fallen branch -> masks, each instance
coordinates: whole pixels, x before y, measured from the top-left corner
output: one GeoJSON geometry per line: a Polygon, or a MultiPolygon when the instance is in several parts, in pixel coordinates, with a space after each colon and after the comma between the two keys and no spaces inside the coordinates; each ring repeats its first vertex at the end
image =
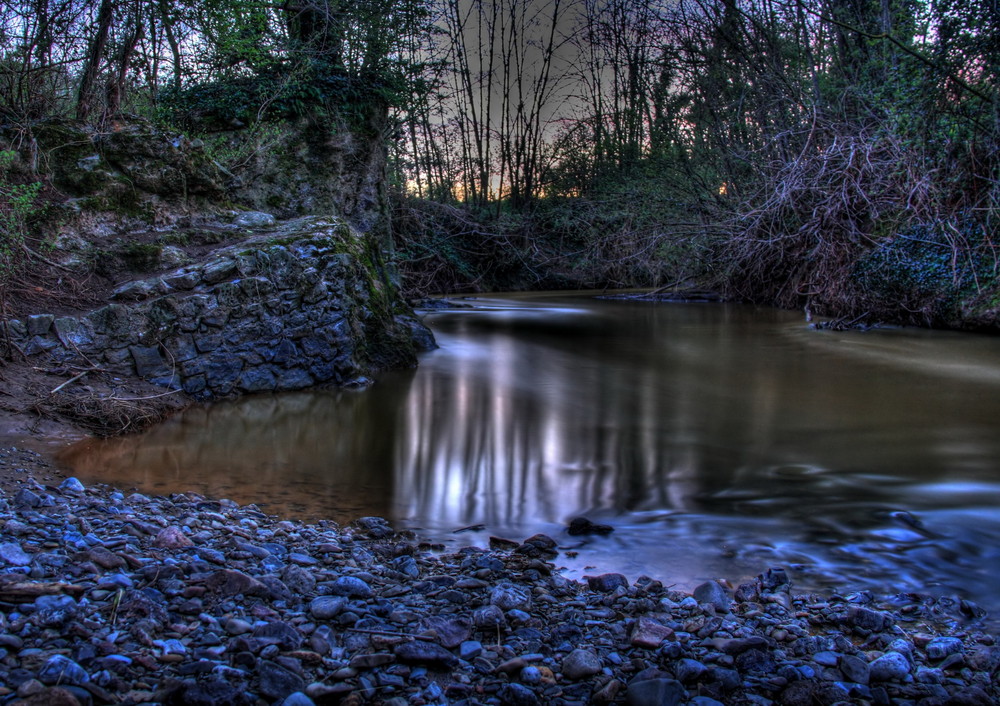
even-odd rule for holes
{"type": "Polygon", "coordinates": [[[0,600],[4,601],[25,603],[34,601],[41,596],[46,596],[66,594],[77,596],[83,593],[88,589],[84,586],[59,582],[51,583],[39,583],[14,581],[9,583],[0,584],[0,600]]]}
{"type": "Polygon", "coordinates": [[[49,394],[54,394],[58,392],[72,383],[82,378],[94,369],[88,369],[81,372],[59,385],[55,388],[51,390],[49,394]]]}
{"type": "Polygon", "coordinates": [[[346,630],[364,634],[391,637],[397,637],[432,642],[437,638],[423,635],[417,635],[388,631],[355,628],[351,627],[346,630]]]}
{"type": "Polygon", "coordinates": [[[70,273],[74,272],[72,269],[66,266],[48,259],[43,256],[39,253],[33,250],[23,243],[21,246],[25,253],[50,266],[70,273]]]}

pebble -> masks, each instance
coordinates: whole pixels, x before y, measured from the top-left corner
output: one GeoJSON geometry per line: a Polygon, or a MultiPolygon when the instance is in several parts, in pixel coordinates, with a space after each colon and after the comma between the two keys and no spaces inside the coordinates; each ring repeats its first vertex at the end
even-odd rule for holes
{"type": "Polygon", "coordinates": [[[490,592],[489,599],[489,603],[503,611],[507,611],[523,607],[528,605],[530,601],[530,593],[525,589],[509,583],[503,583],[494,587],[490,592]]]}
{"type": "Polygon", "coordinates": [[[665,626],[653,618],[643,617],[639,617],[634,623],[631,635],[630,642],[632,646],[653,649],[657,648],[663,641],[671,638],[674,632],[671,628],[665,626]]]}
{"type": "Polygon", "coordinates": [[[875,659],[869,666],[870,670],[870,679],[874,681],[902,681],[909,675],[910,665],[906,657],[898,652],[889,652],[875,659]]]}
{"type": "Polygon", "coordinates": [[[31,561],[31,556],[22,550],[20,545],[13,543],[2,543],[0,546],[0,559],[6,563],[15,566],[27,566],[31,561]]]}
{"type": "Polygon", "coordinates": [[[366,582],[359,578],[352,576],[343,576],[338,578],[331,584],[330,589],[333,594],[340,596],[367,598],[372,597],[372,589],[366,582]]]}
{"type": "Polygon", "coordinates": [[[605,593],[609,593],[614,591],[618,588],[624,588],[628,586],[628,580],[624,575],[617,573],[607,573],[601,575],[585,577],[589,588],[594,591],[605,593]]]}
{"type": "Polygon", "coordinates": [[[686,698],[686,693],[684,687],[677,680],[660,678],[643,680],[629,684],[627,691],[627,705],[632,706],[679,706],[686,698]]]}
{"type": "Polygon", "coordinates": [[[600,658],[591,651],[582,649],[576,649],[571,652],[563,659],[561,667],[561,673],[567,678],[571,680],[577,680],[592,676],[602,671],[602,664],[600,658]]]}
{"type": "Polygon", "coordinates": [[[713,581],[709,581],[699,585],[694,590],[692,594],[693,598],[700,604],[706,604],[711,606],[720,612],[727,612],[731,604],[731,600],[729,595],[723,587],[717,582],[713,581]]]}
{"type": "Polygon", "coordinates": [[[47,493],[29,480],[15,495],[0,500],[0,579],[41,584],[50,594],[6,601],[0,631],[0,699],[25,704],[82,705],[121,702],[306,706],[325,703],[441,704],[719,704],[914,703],[1000,703],[1000,690],[991,675],[1000,667],[1000,645],[954,602],[915,596],[900,613],[898,599],[853,594],[825,596],[796,593],[785,571],[775,567],[740,585],[733,597],[718,581],[705,582],[691,596],[647,578],[631,584],[622,574],[597,574],[580,582],[563,576],[548,560],[559,547],[545,535],[451,552],[422,546],[377,517],[343,528],[328,522],[305,524],[267,516],[258,509],[187,493],[166,497],[141,496],[65,481],[47,493]]]}
{"type": "Polygon", "coordinates": [[[396,647],[394,653],[396,658],[403,663],[423,665],[432,668],[451,669],[457,666],[459,660],[452,652],[436,644],[420,640],[415,640],[408,642],[404,642],[396,647]]]}
{"type": "Polygon", "coordinates": [[[90,679],[87,671],[77,663],[62,655],[56,654],[49,658],[38,673],[38,679],[41,683],[49,685],[79,685],[87,683],[90,679]]]}
{"type": "Polygon", "coordinates": [[[960,639],[952,637],[938,637],[929,641],[925,648],[926,653],[928,658],[932,660],[941,660],[951,655],[963,652],[963,646],[960,639]]]}

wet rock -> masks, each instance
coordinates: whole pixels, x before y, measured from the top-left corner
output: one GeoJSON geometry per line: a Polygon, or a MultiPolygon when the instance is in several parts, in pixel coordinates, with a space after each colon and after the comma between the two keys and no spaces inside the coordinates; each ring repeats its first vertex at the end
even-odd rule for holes
{"type": "Polygon", "coordinates": [[[953,637],[939,637],[933,639],[926,645],[925,650],[928,658],[935,661],[944,659],[951,655],[961,653],[964,648],[961,640],[953,637]]]}
{"type": "Polygon", "coordinates": [[[562,660],[561,667],[561,673],[567,678],[571,680],[585,679],[601,672],[602,668],[602,664],[600,658],[594,653],[588,650],[580,649],[576,649],[571,652],[562,660]]]}
{"type": "Polygon", "coordinates": [[[628,582],[624,575],[617,573],[608,573],[595,576],[585,576],[589,589],[604,593],[610,593],[620,587],[627,588],[628,582]]]}
{"type": "Polygon", "coordinates": [[[892,621],[884,614],[870,609],[858,606],[851,606],[848,612],[845,620],[846,624],[865,632],[880,632],[888,628],[892,621]]]}
{"type": "Polygon", "coordinates": [[[80,482],[76,477],[68,477],[61,482],[58,486],[59,490],[65,493],[83,493],[86,489],[82,482],[80,482]]]}
{"type": "Polygon", "coordinates": [[[697,586],[693,591],[692,595],[699,604],[705,604],[710,605],[716,610],[720,612],[728,612],[731,604],[731,600],[729,595],[725,589],[718,583],[714,581],[708,581],[697,586]]]}
{"type": "Polygon", "coordinates": [[[537,534],[528,538],[519,546],[515,550],[516,553],[522,554],[533,558],[548,559],[552,559],[558,556],[557,543],[549,536],[542,534],[537,534]]]}
{"type": "Polygon", "coordinates": [[[390,525],[384,518],[378,517],[362,517],[355,521],[355,524],[363,530],[370,537],[374,539],[384,539],[392,536],[394,532],[390,525]]]}
{"type": "Polygon", "coordinates": [[[598,524],[591,522],[588,518],[582,517],[576,517],[571,520],[566,530],[569,535],[574,536],[590,535],[594,534],[599,535],[607,535],[615,530],[611,525],[598,524]]]}
{"type": "Polygon", "coordinates": [[[902,681],[908,676],[910,669],[910,664],[906,657],[898,652],[889,652],[874,660],[870,665],[870,681],[902,681]]]}
{"type": "Polygon", "coordinates": [[[779,567],[769,568],[769,569],[757,577],[757,579],[763,589],[770,591],[774,591],[790,583],[785,569],[779,567]]]}

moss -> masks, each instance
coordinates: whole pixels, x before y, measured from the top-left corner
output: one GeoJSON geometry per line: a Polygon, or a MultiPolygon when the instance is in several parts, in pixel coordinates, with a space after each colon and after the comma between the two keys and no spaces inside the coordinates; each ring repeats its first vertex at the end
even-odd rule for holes
{"type": "Polygon", "coordinates": [[[171,233],[168,233],[160,237],[158,240],[161,244],[167,245],[188,246],[191,242],[191,234],[187,232],[175,232],[171,233]]]}
{"type": "Polygon", "coordinates": [[[131,269],[141,272],[150,272],[158,268],[163,245],[153,243],[129,243],[118,251],[125,264],[131,269]]]}
{"type": "Polygon", "coordinates": [[[277,210],[283,209],[287,206],[288,200],[284,197],[277,194],[271,194],[265,199],[265,203],[269,208],[277,210]]]}

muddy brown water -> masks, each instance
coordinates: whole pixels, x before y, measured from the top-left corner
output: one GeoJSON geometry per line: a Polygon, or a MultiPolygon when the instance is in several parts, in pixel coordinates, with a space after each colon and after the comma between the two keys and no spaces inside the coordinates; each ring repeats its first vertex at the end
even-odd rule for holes
{"type": "Polygon", "coordinates": [[[788,567],[799,588],[926,592],[967,597],[1000,613],[1000,382],[1000,337],[905,329],[858,332],[815,331],[795,312],[735,305],[607,301],[585,294],[532,294],[478,297],[472,309],[431,312],[426,318],[442,347],[422,357],[419,369],[382,375],[370,389],[264,395],[192,409],[140,436],[75,444],[60,461],[85,482],[103,481],[157,493],[192,490],[262,505],[268,512],[345,522],[362,515],[380,515],[446,545],[485,544],[491,534],[520,539],[539,531],[555,536],[571,553],[558,559],[574,575],[604,571],[651,575],[685,588],[711,576],[739,580],[776,564],[788,567]],[[562,532],[568,520],[580,514],[617,528],[610,536],[581,541],[562,532]]]}

